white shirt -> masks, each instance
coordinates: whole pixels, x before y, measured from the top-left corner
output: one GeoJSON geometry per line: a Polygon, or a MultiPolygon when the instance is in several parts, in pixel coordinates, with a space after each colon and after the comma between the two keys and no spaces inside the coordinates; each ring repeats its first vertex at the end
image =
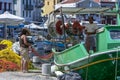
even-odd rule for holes
{"type": "Polygon", "coordinates": [[[85,25],[85,30],[87,30],[87,32],[95,32],[98,28],[97,24],[94,23],[92,24],[89,23],[85,25]]]}

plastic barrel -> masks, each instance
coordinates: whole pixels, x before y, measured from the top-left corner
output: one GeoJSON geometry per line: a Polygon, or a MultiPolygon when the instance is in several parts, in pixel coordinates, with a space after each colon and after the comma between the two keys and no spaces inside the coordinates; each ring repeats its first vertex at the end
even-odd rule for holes
{"type": "Polygon", "coordinates": [[[46,64],[42,64],[42,75],[51,75],[51,64],[45,63],[46,64]]]}

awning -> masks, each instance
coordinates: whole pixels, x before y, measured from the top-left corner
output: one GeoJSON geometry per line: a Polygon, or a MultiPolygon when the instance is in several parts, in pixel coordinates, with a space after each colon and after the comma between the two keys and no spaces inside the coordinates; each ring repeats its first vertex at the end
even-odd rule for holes
{"type": "Polygon", "coordinates": [[[62,12],[62,13],[69,14],[96,14],[109,15],[116,15],[117,13],[117,11],[115,11],[115,8],[113,9],[105,7],[101,7],[95,8],[94,7],[88,8],[82,8],[68,7],[62,7],[54,11],[57,12],[59,11],[59,13],[61,8],[62,12]]]}

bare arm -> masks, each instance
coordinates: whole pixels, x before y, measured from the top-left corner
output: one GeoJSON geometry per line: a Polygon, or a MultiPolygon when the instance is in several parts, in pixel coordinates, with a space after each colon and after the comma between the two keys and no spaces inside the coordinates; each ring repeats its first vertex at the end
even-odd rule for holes
{"type": "Polygon", "coordinates": [[[31,46],[31,44],[27,42],[27,38],[24,34],[23,38],[24,44],[28,46],[31,46]]]}

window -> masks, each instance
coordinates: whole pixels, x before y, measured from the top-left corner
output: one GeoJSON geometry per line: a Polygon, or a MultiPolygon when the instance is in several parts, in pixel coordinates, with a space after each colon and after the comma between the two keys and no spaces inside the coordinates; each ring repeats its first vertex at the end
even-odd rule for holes
{"type": "Polygon", "coordinates": [[[26,17],[28,17],[28,11],[26,11],[26,17]]]}
{"type": "Polygon", "coordinates": [[[63,0],[60,0],[61,3],[63,0]]]}
{"type": "Polygon", "coordinates": [[[24,5],[24,1],[26,0],[22,0],[22,1],[24,5]]]}
{"type": "Polygon", "coordinates": [[[16,4],[17,4],[17,0],[13,0],[13,3],[16,4]]]}
{"type": "Polygon", "coordinates": [[[30,1],[30,6],[31,4],[31,0],[30,1]]]}
{"type": "Polygon", "coordinates": [[[13,14],[16,15],[16,11],[14,9],[13,14]]]}
{"type": "Polygon", "coordinates": [[[55,0],[54,1],[54,6],[56,4],[55,0]]]}
{"type": "Polygon", "coordinates": [[[26,5],[28,5],[28,0],[26,0],[26,5]]]}
{"type": "Polygon", "coordinates": [[[120,39],[120,30],[110,30],[110,35],[112,39],[120,39]]]}
{"type": "Polygon", "coordinates": [[[5,1],[4,6],[4,11],[8,10],[7,9],[7,3],[5,1]]]}
{"type": "Polygon", "coordinates": [[[47,2],[47,5],[49,5],[49,2],[47,2]]]}
{"type": "Polygon", "coordinates": [[[31,17],[31,11],[29,11],[29,17],[31,17]]]}
{"type": "Polygon", "coordinates": [[[120,7],[120,0],[118,3],[119,9],[120,7]]]}
{"type": "Polygon", "coordinates": [[[23,12],[23,18],[24,16],[24,10],[23,12]]]}
{"type": "Polygon", "coordinates": [[[2,2],[0,2],[0,10],[2,10],[2,2]]]}
{"type": "Polygon", "coordinates": [[[9,12],[11,9],[11,3],[7,4],[9,5],[9,12]]]}

